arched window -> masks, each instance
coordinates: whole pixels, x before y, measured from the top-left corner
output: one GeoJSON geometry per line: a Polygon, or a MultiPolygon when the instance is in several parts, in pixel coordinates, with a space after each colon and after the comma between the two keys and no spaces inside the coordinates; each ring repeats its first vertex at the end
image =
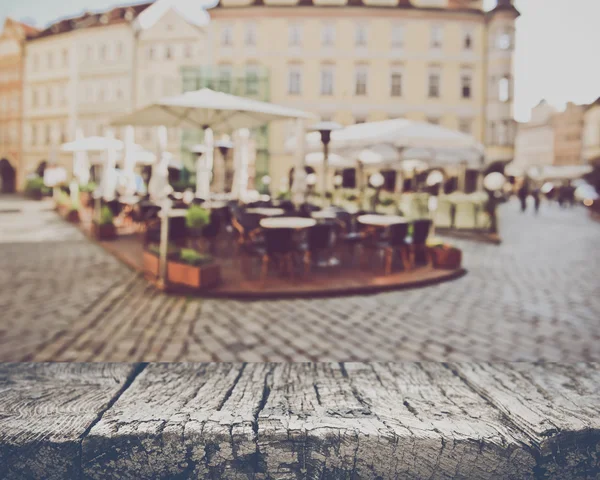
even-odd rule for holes
{"type": "Polygon", "coordinates": [[[498,97],[499,101],[504,102],[508,102],[511,98],[511,93],[510,76],[506,75],[499,79],[498,84],[498,97]]]}

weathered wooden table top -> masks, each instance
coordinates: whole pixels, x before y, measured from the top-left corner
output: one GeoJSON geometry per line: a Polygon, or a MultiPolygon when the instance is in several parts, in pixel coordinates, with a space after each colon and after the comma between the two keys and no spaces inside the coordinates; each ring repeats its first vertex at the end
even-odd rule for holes
{"type": "Polygon", "coordinates": [[[262,479],[536,479],[600,478],[600,365],[459,364],[0,364],[0,479],[38,478],[151,479],[159,478],[262,479]]]}

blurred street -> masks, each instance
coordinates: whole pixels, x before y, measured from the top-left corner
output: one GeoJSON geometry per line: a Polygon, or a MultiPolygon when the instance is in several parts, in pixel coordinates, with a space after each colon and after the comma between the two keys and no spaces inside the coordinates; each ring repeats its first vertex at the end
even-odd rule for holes
{"type": "Polygon", "coordinates": [[[59,361],[327,361],[367,360],[372,361],[428,360],[435,361],[509,361],[540,360],[559,362],[600,361],[600,223],[592,221],[584,208],[564,209],[544,204],[538,217],[530,210],[522,215],[516,201],[503,205],[500,210],[500,231],[504,242],[500,246],[453,240],[463,251],[466,277],[433,287],[365,296],[309,300],[245,301],[187,299],[162,294],[51,211],[49,203],[24,201],[18,197],[0,197],[0,361],[48,360],[59,361]]]}

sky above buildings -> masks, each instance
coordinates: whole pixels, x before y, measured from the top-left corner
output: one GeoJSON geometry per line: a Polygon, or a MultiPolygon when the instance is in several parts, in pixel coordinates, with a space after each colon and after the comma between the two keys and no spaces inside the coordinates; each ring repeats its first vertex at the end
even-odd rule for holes
{"type": "MultiPolygon", "coordinates": [[[[600,64],[597,60],[600,41],[600,30],[597,26],[600,15],[600,0],[516,0],[516,5],[522,14],[517,23],[515,63],[515,117],[522,122],[528,120],[531,108],[543,98],[559,109],[568,101],[579,103],[591,102],[600,96],[600,64]]],[[[7,16],[29,22],[39,27],[66,16],[74,16],[86,10],[101,10],[124,3],[142,3],[112,0],[1,0],[0,5],[0,22],[7,16]]],[[[202,3],[211,4],[211,0],[176,0],[180,10],[194,16],[200,15],[199,8],[202,3]]],[[[485,0],[487,8],[494,6],[497,0],[485,0]]]]}

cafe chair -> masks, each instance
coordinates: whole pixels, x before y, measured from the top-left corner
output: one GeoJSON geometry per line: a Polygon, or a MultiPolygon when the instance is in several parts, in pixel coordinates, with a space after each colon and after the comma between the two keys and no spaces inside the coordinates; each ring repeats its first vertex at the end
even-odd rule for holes
{"type": "Polygon", "coordinates": [[[292,278],[294,274],[293,258],[295,250],[295,245],[293,237],[293,229],[282,228],[280,229],[264,229],[263,233],[265,241],[265,252],[262,258],[261,275],[261,280],[264,285],[269,269],[269,265],[274,261],[278,265],[282,274],[286,269],[292,278]]]}
{"type": "Polygon", "coordinates": [[[409,223],[402,223],[398,224],[394,224],[389,226],[389,235],[385,249],[385,269],[386,275],[392,274],[392,268],[394,253],[400,252],[400,254],[404,270],[408,270],[410,267],[410,246],[407,240],[409,227],[409,223]]]}
{"type": "Polygon", "coordinates": [[[425,265],[429,265],[432,263],[426,243],[431,229],[432,223],[431,219],[421,219],[413,221],[413,232],[410,244],[410,249],[411,265],[413,269],[415,267],[419,256],[425,260],[425,265]]]}
{"type": "Polygon", "coordinates": [[[328,259],[332,258],[334,243],[334,223],[328,222],[315,225],[308,229],[307,247],[304,253],[304,272],[306,276],[309,273],[313,260],[319,260],[319,256],[323,253],[328,253],[328,259]]]}

